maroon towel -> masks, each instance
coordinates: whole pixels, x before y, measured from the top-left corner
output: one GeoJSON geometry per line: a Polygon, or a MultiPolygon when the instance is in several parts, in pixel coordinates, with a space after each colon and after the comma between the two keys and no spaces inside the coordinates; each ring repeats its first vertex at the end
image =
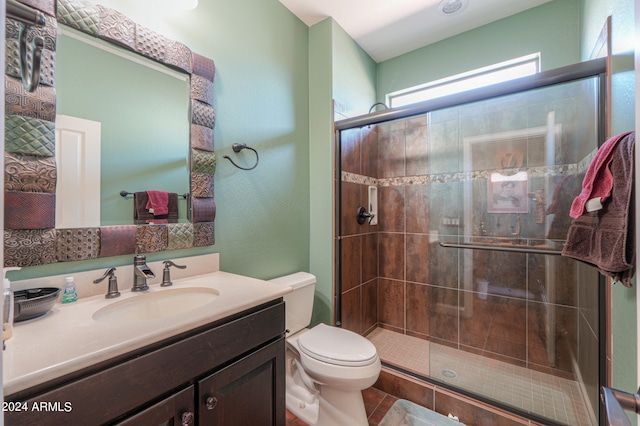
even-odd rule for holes
{"type": "Polygon", "coordinates": [[[611,195],[603,205],[601,210],[586,213],[575,219],[569,229],[562,255],[582,261],[598,268],[603,274],[623,283],[626,287],[631,287],[631,281],[634,271],[635,256],[634,239],[634,155],[635,133],[631,132],[622,138],[613,151],[610,169],[613,181],[611,195]]]}
{"type": "Polygon", "coordinates": [[[151,190],[147,190],[148,200],[146,205],[146,209],[156,217],[167,215],[169,211],[168,205],[168,201],[169,197],[167,192],[163,191],[151,190]]]}
{"type": "Polygon", "coordinates": [[[610,165],[617,145],[620,141],[632,132],[626,132],[608,139],[599,149],[589,166],[582,185],[583,189],[579,196],[573,201],[570,214],[572,218],[576,218],[585,213],[585,205],[589,199],[600,197],[603,204],[606,201],[612,190],[614,177],[610,169],[610,165]]]}
{"type": "Polygon", "coordinates": [[[147,191],[134,192],[134,220],[136,224],[140,224],[147,223],[151,221],[157,221],[157,219],[166,219],[170,222],[176,222],[178,219],[178,194],[174,193],[168,193],[168,213],[160,216],[156,216],[148,211],[146,206],[149,201],[147,191]]]}

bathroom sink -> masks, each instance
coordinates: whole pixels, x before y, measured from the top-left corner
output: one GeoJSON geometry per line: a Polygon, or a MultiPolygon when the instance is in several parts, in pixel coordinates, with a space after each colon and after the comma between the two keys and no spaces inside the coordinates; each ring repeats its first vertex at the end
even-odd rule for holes
{"type": "Polygon", "coordinates": [[[220,294],[219,290],[203,287],[192,287],[188,288],[180,288],[140,294],[128,299],[112,303],[96,311],[92,316],[95,321],[117,323],[158,319],[173,316],[194,310],[214,302],[220,294]]]}

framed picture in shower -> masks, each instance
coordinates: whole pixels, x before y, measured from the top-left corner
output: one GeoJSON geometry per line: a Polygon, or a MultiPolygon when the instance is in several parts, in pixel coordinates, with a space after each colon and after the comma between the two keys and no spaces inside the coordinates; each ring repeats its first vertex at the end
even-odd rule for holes
{"type": "Polygon", "coordinates": [[[529,188],[528,171],[522,171],[511,175],[506,175],[494,172],[490,173],[487,185],[488,190],[487,203],[488,213],[528,213],[529,209],[529,205],[528,196],[529,188]]]}

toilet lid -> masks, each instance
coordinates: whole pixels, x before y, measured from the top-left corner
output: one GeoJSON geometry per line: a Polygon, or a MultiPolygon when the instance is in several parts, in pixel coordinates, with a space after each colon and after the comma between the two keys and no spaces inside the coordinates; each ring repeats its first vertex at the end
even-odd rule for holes
{"type": "Polygon", "coordinates": [[[353,366],[361,366],[368,365],[375,361],[377,354],[375,346],[365,338],[353,332],[343,329],[335,327],[331,327],[324,324],[320,324],[301,335],[298,339],[298,346],[302,352],[308,356],[321,361],[336,365],[353,366]]]}

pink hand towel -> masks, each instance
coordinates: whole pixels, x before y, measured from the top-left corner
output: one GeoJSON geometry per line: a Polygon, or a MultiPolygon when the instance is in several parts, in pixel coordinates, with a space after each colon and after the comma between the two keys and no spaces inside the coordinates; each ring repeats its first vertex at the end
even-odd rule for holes
{"type": "Polygon", "coordinates": [[[168,205],[169,197],[167,192],[163,191],[151,190],[146,190],[149,200],[146,206],[146,210],[153,210],[154,216],[159,216],[168,214],[169,210],[168,205]]]}
{"type": "Polygon", "coordinates": [[[609,168],[612,158],[612,153],[618,142],[632,132],[625,132],[609,139],[601,146],[590,164],[585,175],[582,186],[582,191],[574,200],[571,207],[570,214],[571,218],[577,218],[585,213],[585,205],[589,199],[600,197],[601,204],[610,196],[613,185],[613,177],[609,168]]]}

